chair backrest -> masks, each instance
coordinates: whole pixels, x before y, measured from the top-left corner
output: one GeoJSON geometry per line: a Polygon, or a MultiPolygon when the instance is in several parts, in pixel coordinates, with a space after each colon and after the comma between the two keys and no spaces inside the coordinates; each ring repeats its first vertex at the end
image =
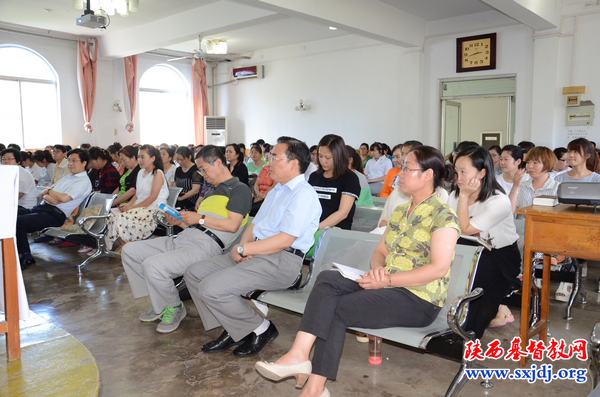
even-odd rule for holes
{"type": "Polygon", "coordinates": [[[179,194],[183,189],[180,187],[169,187],[169,195],[166,201],[167,204],[172,207],[175,207],[176,205],[179,194]]]}
{"type": "Polygon", "coordinates": [[[311,289],[315,279],[319,272],[323,270],[330,270],[333,262],[364,270],[369,270],[371,257],[382,236],[368,233],[334,228],[328,228],[323,231],[321,235],[321,244],[313,263],[311,271],[312,275],[304,290],[311,289]]]}
{"type": "MultiPolygon", "coordinates": [[[[454,258],[451,265],[449,286],[448,286],[446,303],[437,318],[446,319],[448,311],[455,298],[468,294],[472,290],[479,260],[481,253],[485,248],[482,246],[467,245],[457,244],[455,249],[454,258]]],[[[459,315],[461,325],[466,317],[466,311],[459,315]]]]}
{"type": "MultiPolygon", "coordinates": [[[[116,196],[111,194],[95,193],[90,202],[88,206],[100,205],[102,206],[100,211],[98,215],[101,216],[106,215],[110,213],[113,202],[116,196]]],[[[99,233],[104,227],[106,223],[106,220],[97,220],[92,226],[89,230],[93,233],[99,233]]]]}
{"type": "Polygon", "coordinates": [[[372,197],[372,200],[375,207],[378,207],[383,209],[387,200],[387,198],[383,197],[374,197],[376,196],[372,197]]]}
{"type": "Polygon", "coordinates": [[[353,219],[352,230],[364,232],[369,232],[373,230],[378,226],[378,222],[384,207],[376,207],[359,206],[357,205],[353,219]]]}

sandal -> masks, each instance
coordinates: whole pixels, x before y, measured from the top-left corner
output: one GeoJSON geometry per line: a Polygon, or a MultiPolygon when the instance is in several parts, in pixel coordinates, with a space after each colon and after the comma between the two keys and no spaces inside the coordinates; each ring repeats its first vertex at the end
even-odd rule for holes
{"type": "Polygon", "coordinates": [[[514,322],[514,317],[509,308],[504,305],[499,305],[498,312],[496,316],[490,323],[489,327],[491,328],[500,327],[510,323],[514,322]]]}
{"type": "Polygon", "coordinates": [[[94,249],[93,247],[86,246],[82,246],[82,248],[81,248],[76,252],[81,253],[85,253],[90,251],[94,249]]]}
{"type": "Polygon", "coordinates": [[[564,302],[568,302],[572,292],[573,287],[573,283],[561,282],[556,292],[555,297],[556,300],[564,302]]]}
{"type": "Polygon", "coordinates": [[[53,239],[51,242],[50,240],[48,244],[53,245],[58,245],[62,243],[63,241],[64,240],[57,239],[53,239]]]}

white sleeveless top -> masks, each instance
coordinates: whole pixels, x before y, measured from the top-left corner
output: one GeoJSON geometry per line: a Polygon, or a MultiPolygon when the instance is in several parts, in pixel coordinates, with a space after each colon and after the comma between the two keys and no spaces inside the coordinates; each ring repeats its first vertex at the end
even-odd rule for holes
{"type": "Polygon", "coordinates": [[[161,170],[156,170],[156,174],[150,173],[144,176],[145,170],[141,169],[137,176],[136,183],[136,189],[137,201],[133,204],[139,203],[147,199],[150,195],[154,178],[155,176],[160,174],[163,179],[163,183],[157,198],[154,202],[146,207],[147,208],[153,210],[158,209],[160,204],[165,203],[169,195],[169,191],[164,174],[161,170]]]}

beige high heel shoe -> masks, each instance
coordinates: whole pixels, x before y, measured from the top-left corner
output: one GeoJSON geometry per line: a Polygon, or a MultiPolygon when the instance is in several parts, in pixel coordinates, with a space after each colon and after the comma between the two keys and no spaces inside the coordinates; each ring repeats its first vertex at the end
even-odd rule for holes
{"type": "MultiPolygon", "coordinates": [[[[308,360],[306,361],[289,365],[283,365],[261,361],[255,364],[255,368],[258,372],[269,380],[278,381],[292,376],[296,378],[296,388],[302,388],[306,382],[312,370],[311,362],[308,360]]],[[[326,397],[330,395],[327,393],[320,396],[326,397]]]]}

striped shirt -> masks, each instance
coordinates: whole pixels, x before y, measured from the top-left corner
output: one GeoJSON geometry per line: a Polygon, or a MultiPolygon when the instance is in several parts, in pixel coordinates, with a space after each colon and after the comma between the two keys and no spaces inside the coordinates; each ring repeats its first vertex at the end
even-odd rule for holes
{"type": "Polygon", "coordinates": [[[557,193],[558,187],[560,183],[555,180],[552,176],[549,176],[543,186],[539,190],[534,190],[533,185],[533,179],[529,179],[522,182],[519,188],[517,200],[517,208],[527,207],[533,204],[533,198],[542,195],[551,195],[555,196],[557,193]]]}

